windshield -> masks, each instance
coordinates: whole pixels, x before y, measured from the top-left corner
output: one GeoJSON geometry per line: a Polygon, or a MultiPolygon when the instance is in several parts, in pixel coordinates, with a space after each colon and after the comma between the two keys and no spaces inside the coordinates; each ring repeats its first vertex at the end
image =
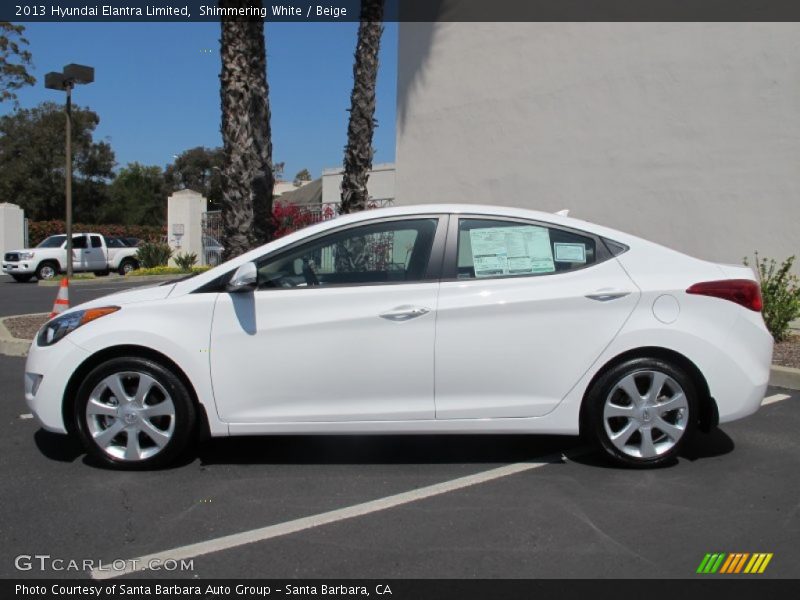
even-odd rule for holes
{"type": "Polygon", "coordinates": [[[59,248],[65,242],[66,236],[64,235],[54,235],[56,236],[51,236],[42,241],[37,247],[40,248],[59,248]]]}

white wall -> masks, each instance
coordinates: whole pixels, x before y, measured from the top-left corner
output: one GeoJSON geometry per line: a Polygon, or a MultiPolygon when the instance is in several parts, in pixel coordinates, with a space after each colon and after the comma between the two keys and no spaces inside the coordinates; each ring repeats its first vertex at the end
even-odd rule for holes
{"type": "Polygon", "coordinates": [[[188,189],[178,191],[169,196],[168,200],[167,229],[168,243],[173,250],[173,256],[168,264],[175,266],[174,257],[178,254],[196,253],[199,265],[203,263],[202,230],[202,215],[207,209],[207,199],[197,192],[188,189]],[[183,230],[183,235],[177,235],[176,232],[183,230]]]}
{"type": "MultiPolygon", "coordinates": [[[[368,179],[367,188],[371,199],[378,201],[394,200],[395,196],[395,165],[391,163],[381,163],[373,166],[368,179]]],[[[323,169],[322,182],[323,188],[322,203],[339,203],[341,199],[341,185],[343,177],[343,168],[338,168],[323,169]]]]}
{"type": "Polygon", "coordinates": [[[20,249],[24,248],[24,211],[17,205],[9,203],[0,203],[0,256],[8,251],[20,249]]]}
{"type": "Polygon", "coordinates": [[[754,250],[777,258],[800,253],[800,23],[447,23],[404,23],[400,24],[397,143],[397,203],[460,202],[521,206],[551,211],[569,207],[573,216],[615,227],[707,259],[737,263],[754,250]]]}

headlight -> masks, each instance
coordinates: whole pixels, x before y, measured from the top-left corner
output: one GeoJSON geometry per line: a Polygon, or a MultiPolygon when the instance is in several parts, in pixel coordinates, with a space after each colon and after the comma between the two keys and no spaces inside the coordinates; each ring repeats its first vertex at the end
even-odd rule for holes
{"type": "Polygon", "coordinates": [[[34,252],[20,252],[19,255],[20,260],[30,260],[34,258],[34,252]]]}
{"type": "Polygon", "coordinates": [[[39,346],[48,346],[54,344],[61,339],[79,327],[99,318],[117,311],[121,308],[117,306],[105,307],[74,311],[55,318],[45,324],[39,332],[37,338],[37,342],[39,346]]]}

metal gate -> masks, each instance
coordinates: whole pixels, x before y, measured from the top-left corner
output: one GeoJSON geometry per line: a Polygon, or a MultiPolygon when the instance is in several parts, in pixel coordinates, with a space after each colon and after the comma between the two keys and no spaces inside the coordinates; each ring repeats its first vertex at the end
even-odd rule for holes
{"type": "Polygon", "coordinates": [[[203,250],[200,259],[202,265],[216,266],[222,262],[223,247],[220,241],[222,234],[222,226],[221,211],[208,211],[202,214],[202,244],[203,250]]]}

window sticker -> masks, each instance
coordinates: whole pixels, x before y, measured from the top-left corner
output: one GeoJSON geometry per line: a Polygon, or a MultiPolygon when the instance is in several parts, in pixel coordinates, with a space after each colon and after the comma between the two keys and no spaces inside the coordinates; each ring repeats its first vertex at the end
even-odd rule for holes
{"type": "Polygon", "coordinates": [[[510,275],[519,275],[554,272],[555,269],[548,228],[533,226],[480,228],[469,230],[474,269],[476,278],[510,275]]]}
{"type": "Polygon", "coordinates": [[[582,243],[554,243],[555,261],[560,262],[582,263],[586,263],[586,246],[582,243]]]}

